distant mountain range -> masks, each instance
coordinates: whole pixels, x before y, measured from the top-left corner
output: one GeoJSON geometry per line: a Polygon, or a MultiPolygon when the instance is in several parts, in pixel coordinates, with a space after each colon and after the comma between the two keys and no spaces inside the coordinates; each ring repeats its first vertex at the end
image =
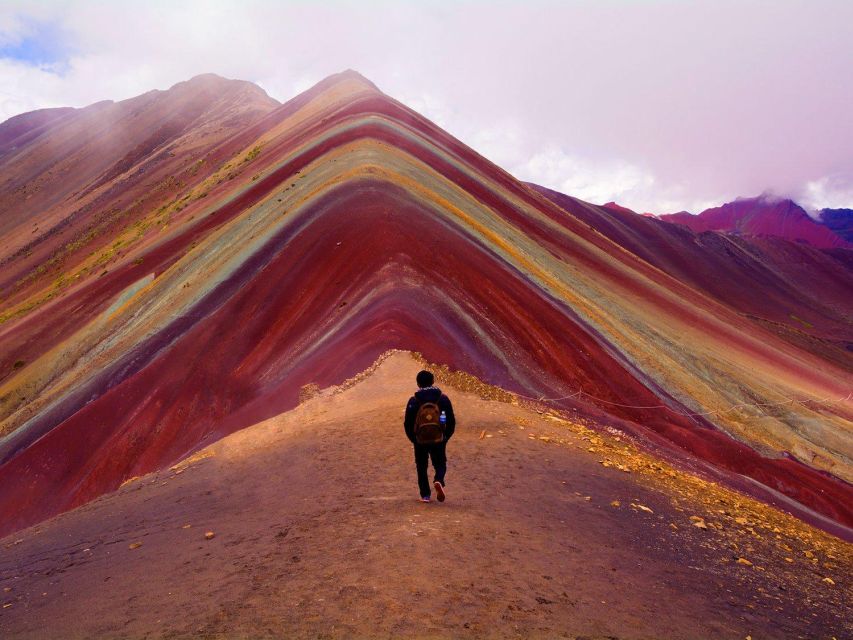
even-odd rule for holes
{"type": "Polygon", "coordinates": [[[833,209],[827,208],[820,211],[820,222],[848,242],[853,243],[853,209],[847,208],[843,208],[833,209]]]}
{"type": "MultiPolygon", "coordinates": [[[[683,225],[696,232],[717,231],[746,236],[765,236],[778,237],[797,242],[803,242],[819,248],[827,249],[853,246],[853,209],[826,209],[819,211],[819,220],[810,217],[805,209],[790,199],[776,199],[760,196],[752,198],[741,198],[721,206],[708,209],[696,215],[686,212],[658,215],[658,219],[683,225]]],[[[612,209],[628,210],[615,203],[608,203],[605,207],[612,209]]]]}

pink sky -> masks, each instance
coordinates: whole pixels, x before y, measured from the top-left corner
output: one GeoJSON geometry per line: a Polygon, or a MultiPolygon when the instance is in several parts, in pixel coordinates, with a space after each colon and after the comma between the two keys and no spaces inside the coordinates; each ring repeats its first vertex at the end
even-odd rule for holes
{"type": "Polygon", "coordinates": [[[351,67],[361,72],[389,93],[431,118],[513,174],[597,203],[613,200],[641,211],[693,210],[766,191],[793,197],[811,208],[853,205],[853,1],[714,1],[416,2],[189,2],[117,3],[71,2],[32,3],[7,0],[0,6],[0,119],[43,106],[82,106],[101,99],[121,99],[207,72],[254,81],[283,101],[327,75],[351,67]]]}

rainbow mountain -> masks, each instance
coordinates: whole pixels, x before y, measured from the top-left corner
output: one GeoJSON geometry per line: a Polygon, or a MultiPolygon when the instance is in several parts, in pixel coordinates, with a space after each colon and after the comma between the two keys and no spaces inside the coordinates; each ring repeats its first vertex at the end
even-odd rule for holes
{"type": "Polygon", "coordinates": [[[0,124],[0,322],[0,536],[36,523],[114,490],[130,479],[170,465],[221,438],[298,405],[303,386],[331,386],[365,369],[389,349],[409,350],[535,402],[591,417],[597,424],[630,434],[649,449],[849,539],[853,525],[853,356],[853,262],[849,249],[827,251],[774,239],[752,240],[702,234],[647,218],[622,214],[521,182],[351,70],[325,80],[282,105],[251,84],[207,75],[122,102],[28,113],[0,124]]]}

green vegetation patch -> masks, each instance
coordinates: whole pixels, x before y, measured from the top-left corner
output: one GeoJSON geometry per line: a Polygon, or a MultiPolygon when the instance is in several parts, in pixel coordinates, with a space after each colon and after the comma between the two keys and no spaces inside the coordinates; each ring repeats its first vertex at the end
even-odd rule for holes
{"type": "Polygon", "coordinates": [[[246,156],[242,160],[243,163],[247,163],[251,162],[257,158],[260,154],[262,149],[262,145],[258,145],[248,152],[246,156]]]}

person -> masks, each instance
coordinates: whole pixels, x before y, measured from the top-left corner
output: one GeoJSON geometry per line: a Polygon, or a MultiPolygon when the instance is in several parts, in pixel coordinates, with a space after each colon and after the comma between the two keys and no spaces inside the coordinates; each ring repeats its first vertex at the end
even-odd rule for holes
{"type": "Polygon", "coordinates": [[[417,374],[416,381],[419,388],[409,400],[406,407],[404,423],[405,434],[413,445],[421,502],[431,502],[431,489],[428,477],[428,463],[431,458],[434,471],[434,487],[438,501],[443,502],[446,497],[445,477],[446,471],[446,445],[454,432],[456,423],[450,399],[434,384],[434,376],[430,371],[422,370],[417,374]]]}

